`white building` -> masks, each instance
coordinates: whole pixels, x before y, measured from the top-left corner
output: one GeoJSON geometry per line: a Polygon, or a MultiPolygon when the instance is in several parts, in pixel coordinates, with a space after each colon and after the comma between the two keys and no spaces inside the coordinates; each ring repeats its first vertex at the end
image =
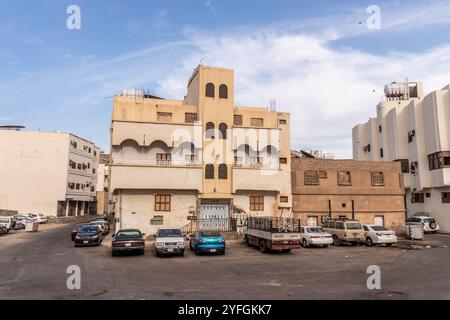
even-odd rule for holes
{"type": "Polygon", "coordinates": [[[386,101],[380,102],[377,107],[377,117],[369,119],[368,123],[356,125],[353,129],[353,155],[356,160],[372,160],[401,161],[406,193],[406,203],[409,217],[419,212],[431,212],[438,222],[443,232],[450,232],[450,85],[424,96],[422,83],[406,83],[393,83],[385,87],[386,101]]]}
{"type": "Polygon", "coordinates": [[[69,133],[57,132],[40,132],[0,130],[0,209],[16,210],[21,213],[37,212],[53,216],[72,216],[86,214],[95,209],[97,177],[99,150],[93,143],[69,133]]]}

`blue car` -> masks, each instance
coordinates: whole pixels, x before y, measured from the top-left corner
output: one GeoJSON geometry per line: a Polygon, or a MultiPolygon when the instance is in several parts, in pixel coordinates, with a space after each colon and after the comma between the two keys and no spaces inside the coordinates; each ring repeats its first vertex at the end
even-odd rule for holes
{"type": "Polygon", "coordinates": [[[220,232],[211,230],[201,230],[191,236],[190,243],[190,249],[194,251],[196,255],[204,252],[213,253],[218,253],[223,255],[225,254],[226,246],[225,239],[221,236],[220,232]]]}

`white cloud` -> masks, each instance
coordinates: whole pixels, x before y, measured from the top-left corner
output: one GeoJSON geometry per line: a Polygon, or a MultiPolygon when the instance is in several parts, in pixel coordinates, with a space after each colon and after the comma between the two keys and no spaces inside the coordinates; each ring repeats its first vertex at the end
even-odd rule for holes
{"type": "Polygon", "coordinates": [[[236,104],[245,105],[268,106],[270,98],[276,98],[278,110],[291,112],[292,124],[292,141],[295,148],[316,148],[335,153],[338,158],[351,158],[351,130],[353,126],[375,114],[375,106],[380,101],[384,84],[391,81],[401,81],[407,77],[411,80],[426,82],[426,89],[433,90],[441,88],[449,81],[448,76],[450,69],[450,46],[439,47],[423,53],[410,53],[394,52],[386,56],[380,56],[350,49],[334,49],[329,46],[329,42],[320,37],[273,28],[254,31],[213,34],[204,33],[190,29],[186,35],[196,48],[181,61],[180,65],[159,82],[159,91],[163,95],[177,95],[181,98],[185,93],[186,82],[193,68],[201,59],[205,65],[230,67],[235,70],[236,104]]]}

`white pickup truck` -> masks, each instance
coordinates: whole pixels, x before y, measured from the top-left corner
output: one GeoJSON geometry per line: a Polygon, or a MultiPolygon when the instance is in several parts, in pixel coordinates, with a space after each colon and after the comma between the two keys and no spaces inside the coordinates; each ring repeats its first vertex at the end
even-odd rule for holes
{"type": "Polygon", "coordinates": [[[244,238],[247,244],[259,247],[261,252],[267,252],[271,250],[286,252],[290,252],[293,249],[297,249],[301,247],[300,219],[291,218],[271,217],[249,217],[244,224],[244,238]]]}

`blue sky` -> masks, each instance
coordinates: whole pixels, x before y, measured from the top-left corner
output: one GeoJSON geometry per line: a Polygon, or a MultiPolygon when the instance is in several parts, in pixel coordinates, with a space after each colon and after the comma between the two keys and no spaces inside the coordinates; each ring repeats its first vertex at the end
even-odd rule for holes
{"type": "Polygon", "coordinates": [[[113,95],[128,87],[148,88],[154,94],[168,98],[180,99],[185,95],[187,78],[198,63],[235,68],[236,84],[236,104],[266,106],[272,98],[276,99],[278,111],[291,111],[293,148],[318,149],[335,153],[338,158],[351,158],[351,128],[375,115],[375,108],[385,83],[405,79],[424,81],[426,91],[438,89],[450,82],[450,1],[296,1],[278,0],[218,1],[214,0],[118,1],[0,0],[0,109],[0,124],[23,124],[28,130],[69,131],[92,140],[107,151],[109,146],[109,126],[113,95]],[[81,30],[66,29],[67,7],[73,3],[81,8],[81,30]],[[368,30],[366,7],[377,4],[381,10],[381,30],[368,30]]]}

